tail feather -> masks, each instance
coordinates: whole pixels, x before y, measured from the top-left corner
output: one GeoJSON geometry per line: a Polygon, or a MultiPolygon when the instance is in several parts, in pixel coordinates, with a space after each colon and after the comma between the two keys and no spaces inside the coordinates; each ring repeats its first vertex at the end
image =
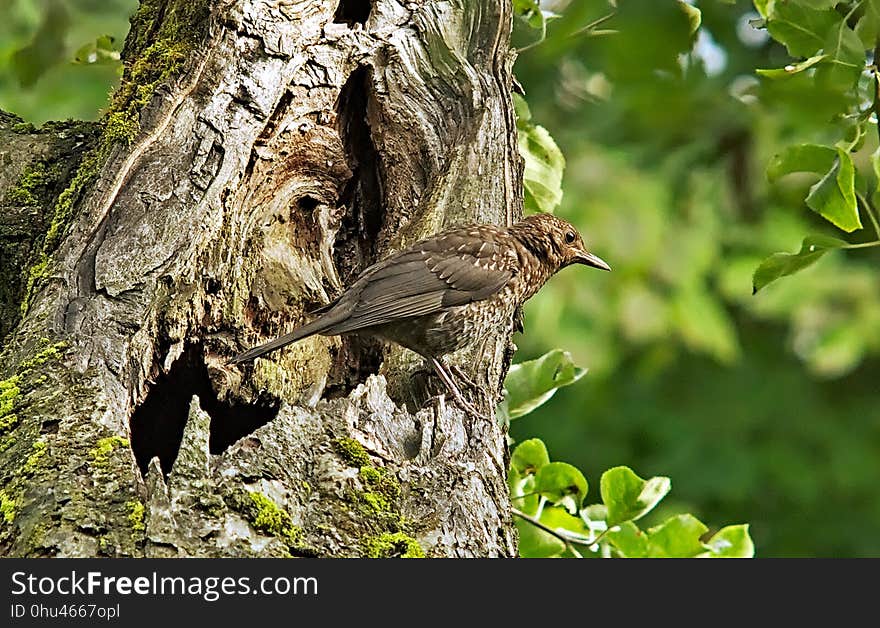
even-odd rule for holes
{"type": "Polygon", "coordinates": [[[249,361],[304,338],[326,330],[329,327],[333,325],[335,321],[331,320],[327,320],[327,317],[321,317],[316,320],[264,344],[252,348],[231,358],[228,363],[233,365],[249,361]]]}

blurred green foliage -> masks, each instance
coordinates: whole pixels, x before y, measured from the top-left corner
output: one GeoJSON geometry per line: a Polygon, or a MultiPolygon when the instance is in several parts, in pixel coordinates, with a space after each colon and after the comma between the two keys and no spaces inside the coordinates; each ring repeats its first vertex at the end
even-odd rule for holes
{"type": "MultiPolygon", "coordinates": [[[[702,13],[702,28],[692,34],[688,14],[673,0],[619,0],[616,10],[603,0],[553,3],[562,17],[549,24],[547,40],[522,52],[514,67],[535,121],[548,129],[565,155],[564,196],[557,212],[580,226],[589,247],[612,265],[612,274],[569,268],[558,275],[525,307],[525,335],[515,337],[523,360],[562,346],[590,373],[510,428],[516,440],[540,435],[554,454],[594,476],[620,463],[675,479],[677,503],[716,528],[728,520],[748,520],[760,556],[880,556],[880,540],[864,531],[880,528],[880,497],[874,485],[880,474],[880,407],[877,353],[880,349],[880,276],[877,249],[829,250],[815,264],[752,295],[753,271],[771,253],[798,251],[805,236],[815,234],[860,243],[876,238],[869,228],[846,236],[804,203],[818,176],[791,174],[769,184],[765,172],[774,157],[799,142],[832,146],[845,137],[848,107],[869,107],[870,81],[861,80],[862,93],[816,77],[816,69],[793,72],[782,81],[756,74],[758,68],[785,68],[800,61],[767,35],[751,2],[695,1],[702,13]],[[612,12],[599,35],[583,27],[612,12]]],[[[877,146],[877,128],[868,111],[865,133],[851,155],[859,176],[873,180],[869,158],[877,146]]],[[[853,4],[831,2],[839,22],[853,4]]]]}
{"type": "MultiPolygon", "coordinates": [[[[650,528],[640,528],[636,522],[655,509],[672,488],[670,478],[659,476],[644,480],[627,466],[618,466],[603,472],[599,484],[601,502],[585,505],[590,485],[579,468],[565,462],[551,461],[545,443],[537,438],[531,438],[516,445],[511,454],[508,475],[512,512],[519,534],[519,555],[528,558],[752,558],[755,551],[748,524],[731,525],[713,531],[691,514],[671,514],[650,528]]],[[[573,366],[567,353],[555,349],[538,359],[514,364],[505,380],[504,401],[499,409],[499,417],[508,421],[527,415],[546,403],[558,389],[574,384],[585,372],[573,366]]]]}
{"type": "MultiPolygon", "coordinates": [[[[653,527],[674,512],[691,511],[715,531],[729,521],[748,521],[760,556],[880,556],[880,498],[875,483],[880,474],[880,360],[880,277],[878,249],[844,250],[832,247],[801,271],[768,284],[753,297],[753,273],[760,263],[775,253],[797,254],[805,237],[824,236],[859,245],[874,238],[869,226],[846,235],[817,213],[828,196],[806,202],[821,172],[765,173],[795,145],[845,146],[853,165],[853,189],[869,198],[876,184],[877,125],[871,114],[871,66],[861,73],[851,71],[860,51],[849,30],[864,43],[877,35],[872,20],[861,20],[878,2],[756,1],[764,16],[749,1],[698,0],[699,13],[673,0],[515,0],[525,19],[516,21],[515,43],[523,49],[514,67],[529,108],[519,107],[520,127],[544,153],[530,172],[564,167],[561,204],[553,210],[579,225],[590,248],[613,266],[612,274],[574,268],[561,272],[526,306],[525,335],[515,337],[521,361],[561,347],[590,373],[511,425],[515,440],[539,436],[559,460],[566,460],[593,479],[617,464],[673,478],[676,491],[644,518],[653,527]],[[805,20],[818,35],[836,27],[842,46],[828,45],[828,36],[797,38],[788,25],[805,20]],[[564,159],[547,142],[551,135],[564,159]]],[[[117,54],[137,0],[6,0],[0,32],[0,106],[36,124],[49,119],[97,118],[118,78],[117,54]]],[[[557,204],[556,184],[531,189],[534,208],[557,204]]],[[[841,190],[848,209],[853,198],[841,190]]]]}
{"type": "Polygon", "coordinates": [[[109,93],[116,87],[121,70],[119,52],[129,27],[128,17],[137,7],[137,0],[3,0],[3,19],[0,23],[0,109],[14,112],[32,124],[39,125],[46,121],[72,118],[92,120],[99,118],[99,110],[106,105],[109,93]]]}

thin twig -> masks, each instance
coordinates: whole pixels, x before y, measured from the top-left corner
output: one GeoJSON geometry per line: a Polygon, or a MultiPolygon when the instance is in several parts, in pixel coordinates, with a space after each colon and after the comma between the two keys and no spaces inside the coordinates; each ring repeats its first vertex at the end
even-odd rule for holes
{"type": "Polygon", "coordinates": [[[590,32],[600,25],[614,17],[616,14],[616,12],[612,12],[602,17],[601,17],[574,31],[568,35],[571,37],[590,32]]]}
{"type": "Polygon", "coordinates": [[[867,242],[866,243],[852,244],[840,247],[844,249],[857,249],[875,247],[880,246],[880,239],[875,241],[867,242]]]}
{"type": "MultiPolygon", "coordinates": [[[[880,238],[880,223],[874,213],[874,209],[865,197],[861,193],[857,192],[856,195],[858,200],[862,205],[865,211],[869,217],[874,227],[875,232],[879,240],[880,238]]],[[[880,185],[879,181],[877,185],[880,185]]]]}
{"type": "Polygon", "coordinates": [[[873,108],[877,124],[878,141],[880,138],[880,74],[878,74],[878,62],[880,62],[880,38],[875,42],[875,46],[873,56],[873,70],[875,85],[875,91],[873,103],[873,108]]]}
{"type": "Polygon", "coordinates": [[[532,491],[534,492],[526,493],[519,495],[511,496],[510,499],[512,500],[517,499],[521,499],[532,496],[540,494],[540,492],[538,491],[532,491]]]}
{"type": "Polygon", "coordinates": [[[594,541],[587,541],[580,538],[570,536],[564,533],[554,529],[541,522],[536,518],[521,511],[515,508],[510,509],[514,515],[532,524],[563,542],[572,553],[577,554],[572,545],[579,545],[585,547],[590,548],[596,544],[597,540],[603,536],[607,530],[602,532],[594,541]]]}

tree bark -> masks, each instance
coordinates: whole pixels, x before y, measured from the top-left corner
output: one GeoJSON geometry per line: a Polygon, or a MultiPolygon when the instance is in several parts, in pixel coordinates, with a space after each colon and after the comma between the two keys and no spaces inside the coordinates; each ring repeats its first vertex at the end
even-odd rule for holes
{"type": "Polygon", "coordinates": [[[3,342],[0,405],[0,553],[11,556],[513,556],[517,551],[506,486],[507,434],[493,417],[511,352],[509,328],[454,361],[478,384],[467,397],[487,414],[478,421],[444,401],[418,358],[401,348],[337,337],[308,339],[242,368],[226,366],[228,356],[309,320],[306,313],[331,300],[367,265],[445,226],[473,222],[511,223],[521,214],[521,166],[511,103],[511,9],[507,0],[376,1],[333,0],[142,0],[124,50],[125,76],[101,124],[59,125],[31,133],[9,115],[0,117],[4,172],[0,172],[3,342]]]}

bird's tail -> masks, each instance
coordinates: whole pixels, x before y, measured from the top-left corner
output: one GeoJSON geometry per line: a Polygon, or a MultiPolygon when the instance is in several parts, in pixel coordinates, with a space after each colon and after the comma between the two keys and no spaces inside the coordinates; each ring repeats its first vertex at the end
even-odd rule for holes
{"type": "Polygon", "coordinates": [[[228,363],[233,365],[249,361],[311,335],[322,332],[332,325],[334,321],[326,319],[328,317],[321,317],[314,321],[296,329],[289,333],[263,344],[250,349],[231,358],[228,363]]]}

